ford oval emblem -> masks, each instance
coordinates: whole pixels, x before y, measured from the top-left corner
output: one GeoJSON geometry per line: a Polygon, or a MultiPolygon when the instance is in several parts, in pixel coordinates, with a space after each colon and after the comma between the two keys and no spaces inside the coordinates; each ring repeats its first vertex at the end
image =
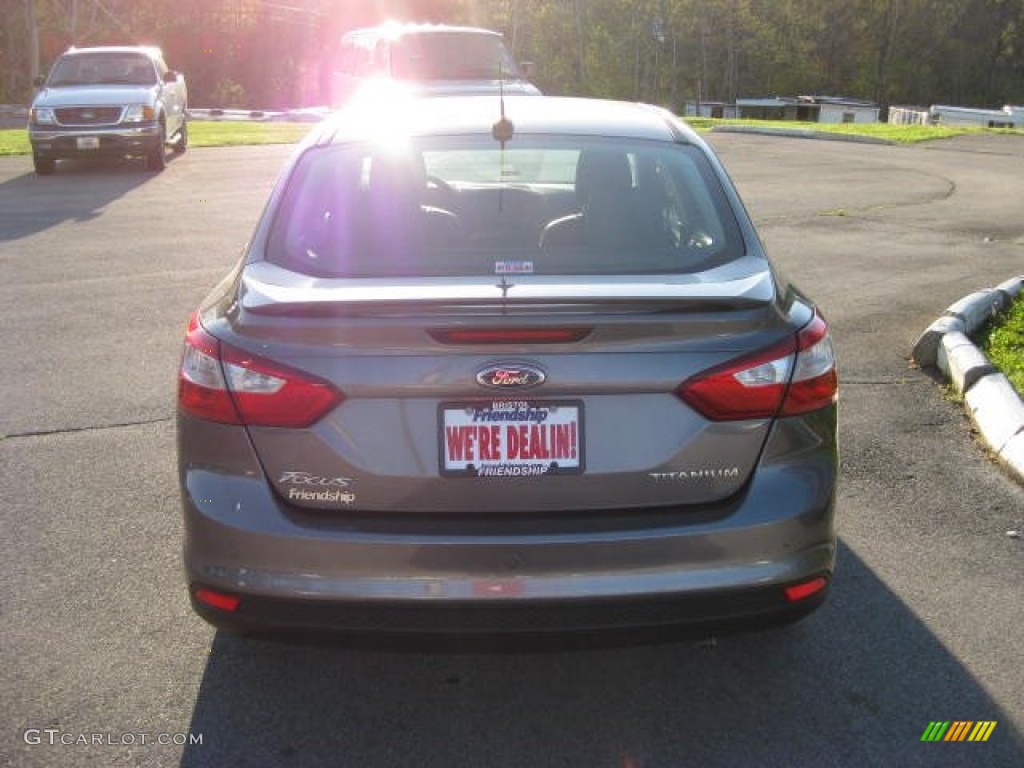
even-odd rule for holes
{"type": "Polygon", "coordinates": [[[486,367],[477,373],[476,380],[482,386],[490,388],[527,388],[539,385],[547,379],[545,373],[537,367],[518,363],[500,363],[486,367]]]}

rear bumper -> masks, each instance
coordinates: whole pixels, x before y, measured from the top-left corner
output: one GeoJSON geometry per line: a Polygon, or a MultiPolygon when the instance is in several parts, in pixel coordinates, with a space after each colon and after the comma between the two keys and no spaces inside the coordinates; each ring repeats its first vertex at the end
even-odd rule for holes
{"type": "Polygon", "coordinates": [[[241,598],[236,611],[226,612],[192,601],[197,612],[216,627],[246,631],[336,631],[377,635],[526,635],[628,629],[766,623],[798,617],[823,603],[828,587],[797,603],[786,600],[784,587],[822,576],[830,583],[835,557],[834,503],[837,465],[833,413],[819,419],[818,430],[805,419],[777,423],[757,471],[742,492],[721,503],[701,508],[665,508],[530,518],[482,512],[471,520],[425,516],[317,519],[289,507],[272,493],[255,463],[249,473],[240,465],[227,474],[194,467],[181,469],[185,530],[185,568],[191,594],[200,586],[241,598]]]}
{"type": "Polygon", "coordinates": [[[227,614],[191,598],[194,611],[215,627],[235,632],[274,636],[333,634],[380,639],[413,640],[417,646],[425,643],[428,638],[457,641],[464,645],[476,640],[569,636],[614,637],[618,633],[655,632],[654,636],[663,639],[674,631],[725,631],[759,629],[798,620],[819,607],[826,599],[829,587],[798,603],[787,603],[780,589],[774,586],[656,598],[637,598],[513,601],[505,600],[427,603],[387,601],[321,600],[245,595],[237,613],[227,614]]]}
{"type": "Polygon", "coordinates": [[[50,129],[29,128],[29,137],[34,155],[45,159],[123,156],[132,155],[144,155],[161,144],[160,126],[155,122],[124,127],[77,129],[60,128],[50,129]]]}

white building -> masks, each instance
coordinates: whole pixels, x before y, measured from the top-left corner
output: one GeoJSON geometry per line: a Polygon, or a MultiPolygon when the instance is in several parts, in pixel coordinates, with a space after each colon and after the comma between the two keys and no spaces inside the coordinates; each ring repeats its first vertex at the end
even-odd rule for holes
{"type": "Polygon", "coordinates": [[[684,117],[696,117],[726,119],[738,117],[737,107],[723,102],[703,101],[699,102],[687,101],[684,107],[684,117]]]}
{"type": "Polygon", "coordinates": [[[814,122],[823,123],[878,123],[879,107],[873,102],[842,97],[813,96],[737,99],[736,106],[741,118],[814,122]]]}
{"type": "Polygon", "coordinates": [[[868,101],[837,97],[814,97],[820,108],[818,122],[823,123],[878,123],[880,109],[876,103],[868,101]]]}
{"type": "Polygon", "coordinates": [[[1001,110],[939,105],[932,105],[929,111],[930,122],[937,125],[1000,128],[1012,128],[1017,127],[1024,128],[1024,107],[1006,105],[1001,110]]]}

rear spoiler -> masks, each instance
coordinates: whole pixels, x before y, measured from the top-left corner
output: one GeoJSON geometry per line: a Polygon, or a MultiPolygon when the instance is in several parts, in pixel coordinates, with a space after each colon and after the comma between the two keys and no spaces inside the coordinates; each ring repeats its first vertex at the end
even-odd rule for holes
{"type": "Polygon", "coordinates": [[[460,278],[457,282],[446,278],[424,278],[393,280],[382,278],[341,279],[304,277],[264,262],[250,266],[243,272],[238,299],[242,309],[257,315],[305,317],[459,314],[474,315],[553,313],[575,314],[604,313],[704,311],[761,307],[775,299],[774,283],[768,269],[731,280],[707,280],[707,276],[652,275],[622,276],[583,283],[569,276],[516,276],[508,280],[495,277],[460,278]]]}

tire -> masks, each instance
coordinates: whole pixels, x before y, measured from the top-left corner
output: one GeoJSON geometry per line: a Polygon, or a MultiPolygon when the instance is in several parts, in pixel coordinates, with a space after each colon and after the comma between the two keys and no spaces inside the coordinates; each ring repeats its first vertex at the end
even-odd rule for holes
{"type": "Polygon", "coordinates": [[[173,152],[178,155],[184,154],[187,149],[188,143],[188,131],[187,122],[183,120],[179,129],[177,139],[173,146],[173,152]]]}
{"type": "Polygon", "coordinates": [[[147,169],[154,172],[159,172],[164,170],[167,164],[166,153],[166,125],[161,121],[159,132],[159,140],[147,154],[145,158],[147,169]]]}
{"type": "Polygon", "coordinates": [[[36,174],[41,176],[54,174],[56,170],[56,160],[52,158],[47,158],[41,157],[37,154],[33,154],[33,163],[36,174]]]}

